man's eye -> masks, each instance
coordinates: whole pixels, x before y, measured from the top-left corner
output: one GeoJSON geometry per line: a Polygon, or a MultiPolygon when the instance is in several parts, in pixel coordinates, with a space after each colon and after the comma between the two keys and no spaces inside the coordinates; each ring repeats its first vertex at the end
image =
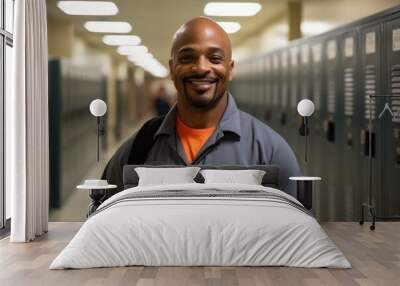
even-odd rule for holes
{"type": "Polygon", "coordinates": [[[191,62],[193,58],[192,56],[188,55],[187,56],[183,56],[179,58],[179,61],[184,63],[191,62]]]}
{"type": "Polygon", "coordinates": [[[221,63],[223,59],[219,56],[212,56],[210,59],[211,62],[216,64],[221,63]]]}

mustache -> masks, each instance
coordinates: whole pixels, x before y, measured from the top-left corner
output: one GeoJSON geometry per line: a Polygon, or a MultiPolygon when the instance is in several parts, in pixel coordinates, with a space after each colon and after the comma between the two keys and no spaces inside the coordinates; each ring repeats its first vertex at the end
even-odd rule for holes
{"type": "Polygon", "coordinates": [[[183,82],[188,82],[194,80],[201,80],[208,81],[213,83],[218,81],[218,79],[217,77],[213,77],[201,75],[192,75],[194,76],[190,76],[183,78],[183,82]]]}

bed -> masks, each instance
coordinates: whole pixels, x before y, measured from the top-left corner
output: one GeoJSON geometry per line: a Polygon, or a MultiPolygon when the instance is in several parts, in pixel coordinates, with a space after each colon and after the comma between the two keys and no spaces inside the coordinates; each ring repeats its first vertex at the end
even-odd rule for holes
{"type": "Polygon", "coordinates": [[[275,188],[278,178],[278,168],[274,166],[252,166],[248,167],[230,166],[201,166],[202,169],[256,169],[265,170],[261,185],[251,185],[232,183],[203,183],[201,176],[197,175],[193,183],[138,186],[138,176],[135,170],[137,166],[124,166],[124,180],[125,190],[106,200],[84,224],[72,240],[50,265],[50,269],[109,267],[137,265],[152,266],[276,266],[309,267],[350,268],[350,264],[343,254],[330,239],[313,216],[294,198],[275,188]]]}

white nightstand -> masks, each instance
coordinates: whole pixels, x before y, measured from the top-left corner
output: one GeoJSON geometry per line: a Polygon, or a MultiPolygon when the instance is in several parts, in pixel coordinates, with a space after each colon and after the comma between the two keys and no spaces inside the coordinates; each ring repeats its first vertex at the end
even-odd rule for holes
{"type": "Polygon", "coordinates": [[[313,186],[313,182],[316,181],[321,181],[321,177],[301,176],[299,177],[290,177],[289,179],[297,182],[297,198],[308,210],[312,209],[312,202],[313,186]]]}
{"type": "Polygon", "coordinates": [[[106,180],[86,180],[84,184],[76,186],[78,190],[89,190],[89,196],[92,200],[91,204],[89,206],[87,217],[88,217],[100,206],[103,201],[102,200],[106,193],[107,188],[108,189],[112,189],[117,187],[117,185],[108,184],[106,180]]]}

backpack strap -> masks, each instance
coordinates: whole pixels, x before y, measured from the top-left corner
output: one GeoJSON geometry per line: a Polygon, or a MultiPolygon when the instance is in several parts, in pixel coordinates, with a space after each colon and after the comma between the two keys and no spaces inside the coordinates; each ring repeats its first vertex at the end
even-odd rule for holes
{"type": "Polygon", "coordinates": [[[129,158],[127,162],[128,165],[135,165],[144,164],[151,149],[155,142],[154,137],[155,134],[161,125],[165,117],[166,116],[160,116],[153,118],[146,122],[138,132],[133,143],[129,154],[129,158]]]}
{"type": "Polygon", "coordinates": [[[117,189],[108,190],[105,197],[102,199],[104,200],[118,192],[123,191],[123,167],[125,164],[138,165],[144,164],[151,149],[155,141],[154,136],[166,116],[159,116],[151,119],[144,124],[138,132],[129,139],[123,143],[106,165],[101,178],[107,180],[111,184],[117,185],[117,189]],[[126,156],[129,159],[126,161],[126,156]]]}

